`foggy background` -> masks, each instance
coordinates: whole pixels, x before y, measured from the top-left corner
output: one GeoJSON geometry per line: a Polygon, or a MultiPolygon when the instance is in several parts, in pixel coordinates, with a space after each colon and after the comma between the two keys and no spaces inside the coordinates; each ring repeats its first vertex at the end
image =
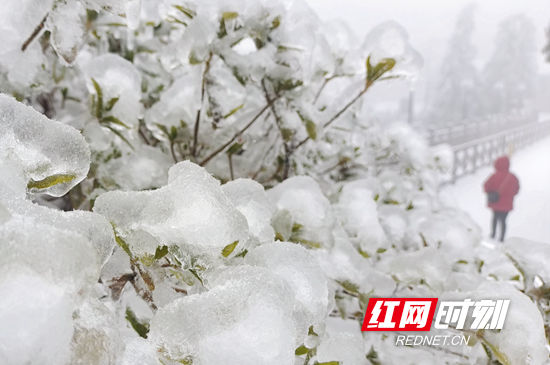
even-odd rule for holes
{"type": "MultiPolygon", "coordinates": [[[[473,6],[473,19],[475,26],[473,30],[473,43],[477,53],[469,55],[476,66],[481,70],[494,51],[499,23],[508,17],[519,14],[524,14],[532,21],[535,27],[534,37],[537,50],[536,59],[537,72],[541,75],[537,82],[538,98],[538,110],[546,112],[550,112],[550,103],[546,103],[542,94],[550,97],[550,63],[545,62],[545,57],[542,51],[546,42],[545,32],[550,22],[550,2],[543,0],[514,1],[510,0],[451,0],[447,1],[419,0],[412,1],[398,0],[377,1],[373,0],[343,0],[336,2],[329,0],[306,0],[323,21],[344,23],[358,38],[360,43],[371,28],[387,20],[394,20],[403,26],[409,34],[411,44],[423,57],[424,65],[415,86],[415,121],[419,118],[429,104],[434,102],[434,97],[440,77],[443,58],[448,49],[448,44],[454,30],[460,12],[469,6],[473,6]]],[[[391,84],[379,85],[369,97],[374,101],[381,102],[387,101],[399,93],[403,99],[408,99],[408,86],[403,82],[396,81],[391,84]]]]}

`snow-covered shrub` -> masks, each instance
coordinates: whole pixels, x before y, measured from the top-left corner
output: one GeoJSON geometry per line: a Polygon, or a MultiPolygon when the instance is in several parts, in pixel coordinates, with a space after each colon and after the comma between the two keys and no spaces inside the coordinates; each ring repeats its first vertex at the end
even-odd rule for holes
{"type": "Polygon", "coordinates": [[[396,364],[486,363],[488,356],[505,364],[540,364],[547,360],[544,328],[548,329],[548,275],[544,261],[549,255],[544,246],[511,241],[501,249],[483,246],[479,230],[466,215],[442,205],[438,198],[439,178],[451,168],[448,149],[433,149],[407,127],[378,125],[362,113],[362,96],[381,80],[409,74],[420,62],[401,27],[391,22],[375,28],[358,50],[342,29],[324,28],[302,1],[164,1],[7,1],[0,12],[5,45],[0,57],[0,135],[0,359],[2,363],[111,364],[396,364]],[[362,334],[359,326],[370,296],[462,298],[507,297],[517,304],[510,309],[510,324],[499,333],[477,332],[468,346],[434,354],[432,348],[396,347],[389,335],[362,334]]]}

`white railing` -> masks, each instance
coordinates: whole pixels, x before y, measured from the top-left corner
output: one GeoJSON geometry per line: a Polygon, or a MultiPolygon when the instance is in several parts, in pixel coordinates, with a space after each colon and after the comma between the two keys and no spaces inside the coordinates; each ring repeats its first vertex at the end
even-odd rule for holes
{"type": "Polygon", "coordinates": [[[444,127],[428,128],[425,133],[428,140],[431,145],[435,145],[445,143],[452,145],[457,145],[479,138],[496,134],[500,132],[533,123],[536,123],[537,119],[535,115],[524,113],[504,116],[502,115],[495,115],[487,117],[483,119],[478,119],[460,122],[444,127]]]}
{"type": "Polygon", "coordinates": [[[509,129],[487,136],[471,140],[464,143],[453,145],[454,159],[453,170],[449,177],[450,182],[454,182],[459,178],[465,175],[472,174],[478,169],[484,166],[491,165],[496,158],[503,155],[524,147],[533,143],[540,139],[550,135],[550,121],[524,124],[524,126],[509,129]]]}

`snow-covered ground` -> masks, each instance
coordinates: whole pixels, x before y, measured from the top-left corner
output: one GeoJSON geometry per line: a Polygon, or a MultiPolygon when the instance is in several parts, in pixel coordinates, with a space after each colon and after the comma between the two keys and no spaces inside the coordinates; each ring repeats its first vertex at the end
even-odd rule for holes
{"type": "MultiPolygon", "coordinates": [[[[511,159],[511,171],[520,179],[520,191],[514,202],[514,210],[510,213],[507,223],[507,237],[519,237],[550,244],[550,136],[530,146],[516,152],[511,159]]],[[[491,211],[486,207],[486,197],[482,189],[482,184],[493,171],[493,167],[484,167],[474,174],[462,178],[454,185],[448,185],[442,189],[441,196],[447,204],[458,207],[467,212],[482,228],[485,236],[489,236],[490,230],[491,211]]]]}

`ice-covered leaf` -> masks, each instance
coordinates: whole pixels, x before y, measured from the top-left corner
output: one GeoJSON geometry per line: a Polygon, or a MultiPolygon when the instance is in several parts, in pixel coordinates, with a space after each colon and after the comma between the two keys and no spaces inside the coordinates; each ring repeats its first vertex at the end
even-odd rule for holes
{"type": "Polygon", "coordinates": [[[85,9],[80,1],[56,1],[52,10],[49,14],[47,23],[47,27],[51,32],[50,42],[57,53],[66,63],[71,64],[75,60],[84,38],[84,27],[83,20],[85,16],[85,9]]]}
{"type": "Polygon", "coordinates": [[[133,252],[135,244],[144,253],[153,254],[161,242],[165,245],[177,245],[187,250],[191,249],[218,257],[224,247],[235,242],[248,242],[248,226],[245,218],[234,206],[221,190],[219,182],[201,167],[190,162],[182,162],[170,168],[168,185],[152,191],[132,192],[117,191],[105,193],[97,198],[93,210],[105,216],[116,225],[118,231],[123,233],[133,252]]]}
{"type": "Polygon", "coordinates": [[[289,364],[294,362],[294,353],[298,339],[293,308],[293,296],[284,282],[265,269],[243,266],[239,266],[220,271],[208,280],[211,286],[209,291],[178,299],[158,310],[151,322],[151,329],[149,337],[157,346],[164,347],[174,358],[183,358],[191,354],[194,362],[206,365],[225,363],[252,365],[259,363],[269,365],[289,364]]]}
{"type": "Polygon", "coordinates": [[[8,96],[0,94],[0,158],[10,162],[23,173],[27,181],[28,187],[32,192],[44,192],[54,196],[61,196],[83,179],[87,174],[90,161],[90,152],[84,139],[77,130],[58,122],[50,120],[33,109],[18,102],[8,96]]]}

